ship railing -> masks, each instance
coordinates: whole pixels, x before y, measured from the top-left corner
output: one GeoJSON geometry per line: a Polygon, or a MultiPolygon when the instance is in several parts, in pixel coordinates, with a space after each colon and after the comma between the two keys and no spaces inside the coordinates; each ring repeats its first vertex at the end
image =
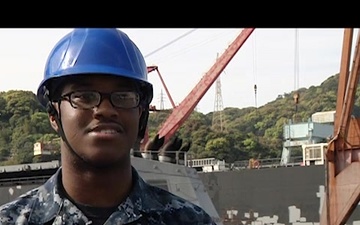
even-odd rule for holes
{"type": "Polygon", "coordinates": [[[146,159],[151,160],[176,164],[192,167],[192,163],[190,162],[193,158],[191,153],[179,151],[174,151],[168,150],[164,152],[158,150],[152,151],[154,150],[147,150],[145,151],[131,149],[131,155],[134,157],[138,157],[146,159]]]}
{"type": "Polygon", "coordinates": [[[301,156],[293,156],[295,157],[290,157],[289,161],[286,166],[303,166],[303,157],[301,156]]]}
{"type": "Polygon", "coordinates": [[[221,169],[227,167],[228,167],[224,160],[219,160],[215,158],[195,158],[192,153],[179,151],[173,151],[167,150],[166,152],[146,150],[147,151],[132,150],[130,154],[134,157],[139,157],[151,160],[176,164],[185,166],[195,168],[197,169],[206,167],[217,166],[221,169]]]}
{"type": "Polygon", "coordinates": [[[47,162],[31,163],[15,165],[0,166],[0,173],[11,172],[27,171],[34,170],[48,169],[57,168],[59,167],[60,163],[58,160],[54,160],[54,161],[47,162]]]}
{"type": "MultiPolygon", "coordinates": [[[[252,169],[271,168],[284,167],[284,165],[281,165],[281,158],[265,158],[267,159],[262,159],[246,160],[236,161],[230,165],[230,168],[234,170],[243,169],[252,169]]],[[[299,166],[303,165],[303,163],[302,156],[295,156],[290,158],[289,162],[287,163],[286,167],[299,166]]]]}
{"type": "Polygon", "coordinates": [[[191,165],[193,167],[200,167],[209,166],[213,166],[218,164],[218,160],[214,158],[199,158],[201,159],[196,159],[188,160],[188,165],[191,165]]]}

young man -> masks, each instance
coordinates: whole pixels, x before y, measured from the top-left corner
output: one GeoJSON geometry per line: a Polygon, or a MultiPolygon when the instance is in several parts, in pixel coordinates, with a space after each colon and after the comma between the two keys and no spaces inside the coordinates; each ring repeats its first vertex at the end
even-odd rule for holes
{"type": "Polygon", "coordinates": [[[171,225],[180,224],[215,224],[203,209],[166,191],[150,185],[145,182],[131,164],[131,150],[137,139],[143,137],[147,122],[150,102],[153,96],[152,86],[147,80],[147,70],[144,58],[139,50],[126,34],[116,29],[75,29],[57,43],[48,57],[43,80],[40,84],[37,93],[40,103],[47,108],[51,125],[61,137],[61,168],[43,185],[21,196],[16,200],[0,207],[0,224],[90,224],[94,225],[101,224],[167,224],[171,225]]]}

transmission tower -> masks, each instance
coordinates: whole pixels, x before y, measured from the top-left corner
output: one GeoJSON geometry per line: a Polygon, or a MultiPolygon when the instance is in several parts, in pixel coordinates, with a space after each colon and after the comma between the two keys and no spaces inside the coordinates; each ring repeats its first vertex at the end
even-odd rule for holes
{"type": "Polygon", "coordinates": [[[222,116],[223,110],[223,106],[221,90],[221,84],[220,77],[218,77],[216,81],[215,100],[214,105],[214,109],[212,121],[212,129],[218,131],[222,131],[224,130],[223,123],[223,114],[222,116]]]}
{"type": "Polygon", "coordinates": [[[164,110],[164,96],[163,91],[161,88],[160,99],[160,110],[164,110]]]}

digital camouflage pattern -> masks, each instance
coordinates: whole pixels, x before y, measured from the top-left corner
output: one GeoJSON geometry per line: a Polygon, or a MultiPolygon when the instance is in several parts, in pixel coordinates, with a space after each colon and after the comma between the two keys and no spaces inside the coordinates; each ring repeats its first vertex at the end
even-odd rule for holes
{"type": "MultiPolygon", "coordinates": [[[[216,224],[206,212],[201,208],[192,203],[174,195],[167,191],[148,184],[142,179],[133,167],[134,186],[132,191],[125,201],[121,203],[104,224],[107,225],[125,224],[134,225],[138,224],[157,225],[214,225],[216,224]]],[[[61,178],[61,167],[47,182],[35,189],[31,190],[20,196],[15,200],[0,207],[0,225],[20,225],[24,224],[39,225],[43,224],[64,225],[86,225],[92,223],[72,202],[62,196],[59,191],[60,189],[58,180],[61,178]]]]}

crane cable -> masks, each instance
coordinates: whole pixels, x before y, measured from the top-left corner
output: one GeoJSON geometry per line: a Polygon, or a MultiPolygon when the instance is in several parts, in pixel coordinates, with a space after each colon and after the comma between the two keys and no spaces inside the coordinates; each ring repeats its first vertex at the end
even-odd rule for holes
{"type": "Polygon", "coordinates": [[[295,113],[296,113],[298,109],[299,97],[298,88],[299,90],[299,34],[298,29],[295,29],[295,49],[294,66],[294,88],[295,92],[294,95],[295,109],[295,113]]]}
{"type": "Polygon", "coordinates": [[[255,101],[255,108],[257,108],[257,92],[256,77],[257,73],[256,68],[257,70],[256,61],[256,34],[255,32],[257,31],[254,31],[253,34],[253,43],[252,41],[253,45],[253,68],[254,84],[255,101]]]}

